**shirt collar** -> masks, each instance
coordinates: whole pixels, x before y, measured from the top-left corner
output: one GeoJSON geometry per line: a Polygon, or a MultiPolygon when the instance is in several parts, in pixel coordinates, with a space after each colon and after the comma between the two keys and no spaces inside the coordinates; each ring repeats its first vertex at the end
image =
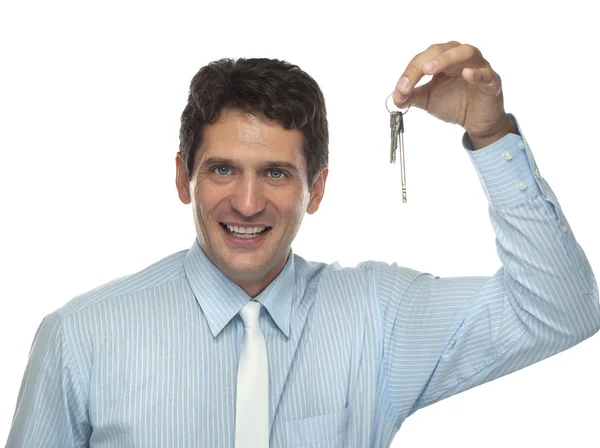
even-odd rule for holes
{"type": "MultiPolygon", "coordinates": [[[[195,238],[192,246],[187,253],[184,262],[185,273],[191,288],[207,320],[213,336],[216,337],[234,316],[238,314],[251,298],[246,292],[222,273],[205,254],[195,238]]],[[[288,337],[290,333],[290,317],[295,281],[294,256],[291,248],[286,264],[276,278],[254,299],[262,304],[266,309],[281,331],[288,337]]]]}

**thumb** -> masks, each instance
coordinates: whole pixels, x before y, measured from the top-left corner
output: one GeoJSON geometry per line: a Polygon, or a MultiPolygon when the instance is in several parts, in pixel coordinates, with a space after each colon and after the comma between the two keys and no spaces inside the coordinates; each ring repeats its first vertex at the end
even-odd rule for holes
{"type": "Polygon", "coordinates": [[[402,109],[408,108],[410,102],[410,107],[417,107],[421,109],[425,109],[428,101],[428,86],[425,84],[420,86],[413,89],[409,95],[402,95],[398,90],[394,90],[393,98],[394,104],[398,107],[402,109]]]}

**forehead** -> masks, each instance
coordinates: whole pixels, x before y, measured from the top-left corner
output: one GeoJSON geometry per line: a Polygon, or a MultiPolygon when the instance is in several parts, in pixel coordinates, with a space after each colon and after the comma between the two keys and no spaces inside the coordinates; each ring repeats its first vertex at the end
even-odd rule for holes
{"type": "Polygon", "coordinates": [[[304,159],[303,146],[303,134],[297,129],[284,129],[280,124],[261,115],[252,115],[243,111],[232,109],[224,109],[215,123],[205,126],[201,145],[198,150],[198,160],[213,157],[259,158],[264,161],[273,158],[297,163],[304,159]]]}

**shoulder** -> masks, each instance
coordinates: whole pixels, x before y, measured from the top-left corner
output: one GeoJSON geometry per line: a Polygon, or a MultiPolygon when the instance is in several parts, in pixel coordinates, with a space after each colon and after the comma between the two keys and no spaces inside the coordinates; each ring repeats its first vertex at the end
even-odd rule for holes
{"type": "Polygon", "coordinates": [[[312,277],[318,280],[320,284],[334,283],[355,282],[357,281],[363,284],[396,283],[408,285],[423,273],[417,270],[399,265],[396,263],[390,263],[372,260],[363,261],[351,267],[344,267],[337,261],[329,264],[316,262],[307,261],[295,254],[295,260],[297,272],[299,266],[312,277]]]}
{"type": "Polygon", "coordinates": [[[183,262],[189,248],[169,255],[139,271],[110,281],[96,287],[73,298],[55,312],[58,316],[65,318],[73,315],[118,297],[139,294],[166,284],[174,282],[185,276],[183,262]]]}

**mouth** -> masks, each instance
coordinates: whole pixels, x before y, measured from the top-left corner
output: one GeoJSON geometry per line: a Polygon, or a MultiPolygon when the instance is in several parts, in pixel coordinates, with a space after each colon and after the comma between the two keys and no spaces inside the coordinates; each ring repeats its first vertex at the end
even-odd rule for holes
{"type": "Polygon", "coordinates": [[[264,237],[272,228],[271,226],[261,226],[249,227],[233,226],[225,224],[220,222],[221,228],[225,231],[228,236],[236,240],[248,240],[247,242],[258,240],[262,240],[264,237]]]}

